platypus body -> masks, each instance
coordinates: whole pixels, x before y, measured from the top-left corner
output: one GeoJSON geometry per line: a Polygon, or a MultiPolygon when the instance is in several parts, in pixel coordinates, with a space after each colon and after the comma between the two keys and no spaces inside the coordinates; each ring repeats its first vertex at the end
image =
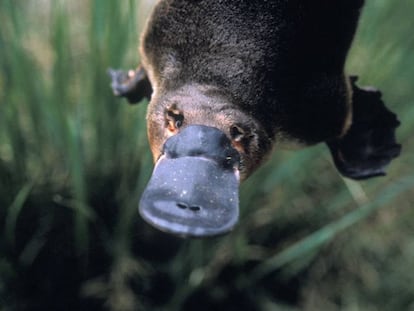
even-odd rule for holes
{"type": "Polygon", "coordinates": [[[150,98],[147,117],[149,143],[156,163],[152,177],[140,201],[140,212],[144,219],[159,229],[182,236],[204,237],[226,233],[234,227],[238,218],[238,184],[253,173],[272,150],[282,141],[291,140],[307,145],[323,142],[327,143],[339,172],[349,178],[362,179],[385,174],[384,170],[391,160],[399,155],[401,147],[395,141],[395,129],[399,124],[396,116],[385,107],[378,89],[356,87],[356,78],[344,74],[344,65],[357,25],[364,0],[190,0],[160,0],[155,6],[141,38],[141,65],[134,72],[111,71],[113,91],[116,95],[125,97],[131,102],[138,102],[145,97],[150,98]]]}

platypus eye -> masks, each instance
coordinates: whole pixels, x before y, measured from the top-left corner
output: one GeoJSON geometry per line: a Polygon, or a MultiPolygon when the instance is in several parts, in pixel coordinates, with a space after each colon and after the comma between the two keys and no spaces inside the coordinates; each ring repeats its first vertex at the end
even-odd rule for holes
{"type": "Polygon", "coordinates": [[[230,129],[230,135],[233,141],[240,142],[243,138],[245,136],[245,132],[240,126],[236,125],[232,125],[230,129]]]}
{"type": "Polygon", "coordinates": [[[176,128],[180,128],[182,125],[183,121],[181,120],[176,120],[175,122],[175,126],[176,128]]]}
{"type": "Polygon", "coordinates": [[[176,108],[175,104],[174,106],[167,109],[166,108],[165,115],[165,123],[166,129],[167,127],[169,131],[174,132],[182,126],[184,121],[184,116],[182,112],[176,108]]]}
{"type": "Polygon", "coordinates": [[[249,152],[252,142],[255,138],[255,134],[252,133],[251,129],[247,127],[243,127],[237,124],[233,124],[230,128],[230,135],[232,142],[232,146],[240,153],[245,153],[249,152]]]}

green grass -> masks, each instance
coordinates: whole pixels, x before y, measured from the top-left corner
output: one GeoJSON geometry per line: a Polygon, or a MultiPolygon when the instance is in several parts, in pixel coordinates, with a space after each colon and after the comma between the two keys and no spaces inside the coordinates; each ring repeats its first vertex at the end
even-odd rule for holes
{"type": "Polygon", "coordinates": [[[22,1],[2,0],[0,6],[0,229],[0,310],[60,309],[65,310],[191,310],[195,300],[200,307],[235,308],[240,304],[250,310],[405,310],[414,307],[414,280],[410,273],[414,256],[414,228],[412,224],[414,199],[414,144],[411,138],[414,125],[414,69],[412,23],[413,2],[368,1],[360,25],[347,66],[349,73],[360,75],[360,85],[374,85],[382,90],[386,104],[398,114],[402,124],[398,131],[398,139],[403,145],[403,155],[389,167],[387,177],[360,182],[342,179],[335,170],[326,147],[321,145],[298,151],[279,151],[241,187],[241,220],[235,231],[226,236],[209,240],[178,240],[152,230],[138,218],[137,203],[152,171],[152,164],[146,136],[145,115],[146,103],[131,106],[112,96],[106,71],[108,67],[132,68],[138,64],[137,45],[146,10],[139,1],[90,0],[86,1],[22,1]]]}

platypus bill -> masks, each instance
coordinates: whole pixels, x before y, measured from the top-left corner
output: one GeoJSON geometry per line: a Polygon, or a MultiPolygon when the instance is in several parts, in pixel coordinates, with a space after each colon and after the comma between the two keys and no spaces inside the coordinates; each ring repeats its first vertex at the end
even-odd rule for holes
{"type": "Polygon", "coordinates": [[[401,146],[395,141],[395,130],[399,123],[395,114],[387,109],[381,99],[381,93],[373,88],[361,88],[356,85],[357,78],[348,76],[344,72],[345,60],[356,29],[363,0],[280,0],[258,1],[231,0],[227,1],[205,0],[160,0],[155,6],[142,35],[140,48],[141,64],[137,69],[126,72],[111,69],[113,94],[127,98],[130,103],[140,102],[145,97],[150,99],[147,115],[148,136],[155,164],[152,176],[140,200],[139,209],[141,216],[156,228],[182,237],[203,237],[220,235],[228,232],[236,225],[239,215],[239,184],[255,171],[283,137],[307,145],[323,142],[328,146],[338,171],[345,177],[359,179],[385,175],[385,168],[400,152],[401,146]]]}

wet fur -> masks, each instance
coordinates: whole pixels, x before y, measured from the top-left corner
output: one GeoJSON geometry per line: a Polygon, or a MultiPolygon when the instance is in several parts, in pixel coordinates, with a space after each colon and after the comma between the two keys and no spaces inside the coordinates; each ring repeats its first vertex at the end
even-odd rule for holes
{"type": "Polygon", "coordinates": [[[161,1],[155,9],[142,38],[142,62],[148,73],[155,92],[174,90],[188,83],[196,83],[216,86],[226,94],[228,101],[248,112],[262,124],[271,139],[280,131],[301,141],[311,143],[327,140],[342,134],[350,108],[350,95],[343,69],[346,55],[354,34],[363,0],[346,0],[334,1],[330,0],[228,1],[207,0],[203,1],[161,1]]]}
{"type": "Polygon", "coordinates": [[[209,125],[220,129],[233,140],[233,145],[241,154],[243,179],[251,174],[275,145],[282,141],[292,141],[307,145],[322,142],[327,142],[339,171],[345,176],[358,179],[384,174],[384,168],[399,152],[401,147],[395,142],[395,129],[397,123],[378,128],[373,125],[362,130],[358,120],[371,117],[369,110],[357,108],[371,106],[380,111],[369,124],[388,124],[382,120],[397,119],[371,91],[364,91],[368,96],[354,96],[355,89],[360,94],[359,89],[344,72],[346,57],[356,30],[364,0],[276,0],[264,1],[236,0],[162,0],[156,5],[142,35],[140,49],[142,65],[131,78],[117,72],[112,72],[114,93],[135,102],[144,96],[151,97],[147,118],[149,138],[155,161],[160,154],[165,140],[177,131],[166,131],[165,111],[173,106],[181,112],[184,119],[184,125],[193,124],[209,125]],[[387,133],[386,138],[378,144],[365,137],[373,132],[378,133],[387,133]],[[231,135],[233,126],[242,129],[243,135],[237,139],[231,135]],[[380,155],[375,152],[367,157],[363,150],[381,150],[380,155]],[[345,153],[351,161],[341,158],[345,153]],[[382,161],[372,161],[377,155],[382,161]],[[358,116],[353,115],[353,110],[358,111],[358,116]]]}

